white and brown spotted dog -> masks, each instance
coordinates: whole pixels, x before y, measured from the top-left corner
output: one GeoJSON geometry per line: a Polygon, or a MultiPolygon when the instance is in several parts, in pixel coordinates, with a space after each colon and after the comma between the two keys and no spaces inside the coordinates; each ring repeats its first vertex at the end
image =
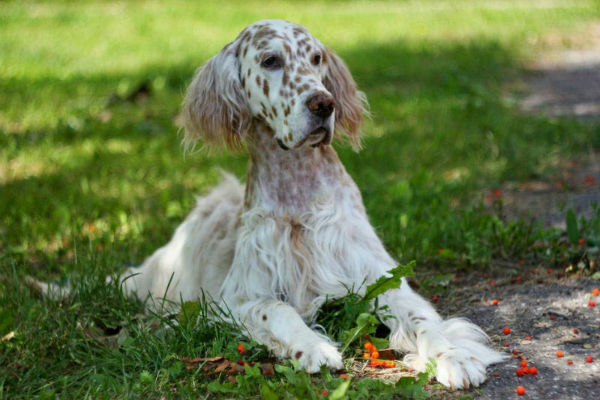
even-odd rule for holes
{"type": "MultiPolygon", "coordinates": [[[[193,146],[199,138],[207,144],[238,148],[245,145],[250,155],[245,187],[229,176],[207,195],[198,199],[197,206],[178,228],[170,242],[158,250],[139,267],[128,270],[122,277],[126,291],[143,297],[149,294],[153,301],[165,297],[176,302],[199,299],[202,290],[226,306],[244,325],[253,339],[264,344],[279,357],[294,357],[309,372],[317,372],[321,365],[343,369],[342,357],[335,344],[311,328],[317,310],[327,298],[344,296],[349,288],[363,288],[398,264],[387,252],[369,222],[358,188],[344,168],[331,144],[334,132],[342,134],[357,151],[360,146],[359,130],[366,102],[342,60],[301,26],[281,20],[264,20],[251,25],[199,70],[189,88],[184,104],[185,140],[187,146],[193,146]]],[[[392,347],[406,353],[404,361],[417,371],[423,371],[431,357],[437,362],[437,380],[448,387],[463,388],[480,385],[486,379],[486,366],[504,359],[500,354],[486,346],[487,336],[480,328],[463,319],[442,320],[430,304],[418,295],[404,281],[399,289],[389,291],[379,297],[379,304],[387,305],[394,318],[385,320],[391,331],[390,342],[392,347]]]]}

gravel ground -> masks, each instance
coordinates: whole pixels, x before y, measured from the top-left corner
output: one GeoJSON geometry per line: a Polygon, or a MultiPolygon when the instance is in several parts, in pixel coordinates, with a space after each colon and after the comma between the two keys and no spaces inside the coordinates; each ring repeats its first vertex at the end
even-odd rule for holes
{"type": "Polygon", "coordinates": [[[479,301],[469,306],[467,312],[461,313],[483,328],[490,336],[495,347],[511,355],[510,361],[490,367],[488,381],[479,389],[472,392],[475,399],[498,399],[517,398],[516,386],[525,386],[527,399],[600,399],[600,306],[589,308],[588,303],[592,297],[600,304],[600,297],[594,297],[591,293],[593,288],[600,286],[598,282],[590,279],[558,278],[544,271],[533,272],[519,284],[495,279],[491,287],[488,279],[464,289],[468,294],[468,299],[479,301]],[[540,371],[537,376],[517,377],[516,372],[521,360],[525,360],[540,371]],[[507,336],[503,332],[504,327],[510,327],[511,333],[507,336]],[[564,351],[564,357],[558,358],[556,354],[558,350],[564,351]],[[491,299],[499,299],[498,306],[491,305],[491,299]],[[592,363],[586,363],[586,356],[594,357],[592,363]],[[567,360],[572,360],[574,364],[568,365],[567,360]],[[526,340],[525,336],[530,336],[532,340],[526,340]]]}

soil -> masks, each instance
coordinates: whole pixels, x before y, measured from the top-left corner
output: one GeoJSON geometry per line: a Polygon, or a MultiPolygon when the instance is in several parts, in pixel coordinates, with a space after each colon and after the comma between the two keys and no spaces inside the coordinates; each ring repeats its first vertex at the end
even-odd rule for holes
{"type": "Polygon", "coordinates": [[[521,268],[522,283],[518,283],[499,271],[486,275],[479,274],[460,278],[466,285],[454,292],[447,302],[452,308],[444,306],[445,300],[441,297],[438,307],[443,314],[465,316],[485,330],[490,336],[493,347],[507,353],[511,358],[506,362],[491,366],[488,370],[488,379],[482,387],[471,391],[475,399],[499,399],[516,398],[516,386],[523,386],[526,390],[526,399],[600,399],[600,296],[592,296],[592,289],[600,286],[600,282],[588,278],[576,277],[561,277],[553,271],[549,274],[547,270],[533,269],[527,271],[521,268]],[[520,378],[515,374],[521,360],[525,360],[539,371],[537,376],[526,375],[520,378]],[[587,304],[592,298],[599,304],[592,308],[587,304]],[[510,335],[503,334],[504,327],[510,327],[510,335]],[[564,357],[560,358],[555,354],[559,350],[563,351],[564,357]],[[498,306],[492,305],[492,299],[499,299],[498,306]],[[594,358],[591,364],[586,361],[587,356],[594,358]],[[528,335],[532,340],[525,340],[528,335]],[[568,360],[574,361],[570,366],[568,360]]]}

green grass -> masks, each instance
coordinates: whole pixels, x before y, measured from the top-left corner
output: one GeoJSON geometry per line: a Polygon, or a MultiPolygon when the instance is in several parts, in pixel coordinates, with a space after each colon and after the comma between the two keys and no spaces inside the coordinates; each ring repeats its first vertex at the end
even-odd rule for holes
{"type": "MultiPolygon", "coordinates": [[[[362,191],[371,220],[393,255],[403,262],[415,259],[420,269],[445,267],[482,268],[497,260],[546,260],[557,263],[561,254],[574,259],[582,256],[557,233],[521,222],[509,223],[479,209],[483,190],[505,182],[552,177],[562,160],[584,156],[600,148],[600,127],[570,120],[520,114],[515,104],[515,94],[506,89],[525,64],[545,49],[543,37],[558,37],[565,46],[590,23],[600,17],[600,8],[592,1],[524,1],[282,2],[157,2],[1,2],[0,15],[0,335],[16,330],[16,338],[0,345],[0,397],[176,397],[207,392],[209,381],[181,369],[179,357],[230,353],[240,339],[236,329],[176,327],[157,331],[149,328],[149,319],[136,317],[142,305],[122,297],[117,288],[104,285],[104,276],[117,273],[127,263],[139,262],[165,242],[194,203],[194,195],[205,192],[218,181],[221,167],[243,178],[246,161],[245,154],[199,154],[183,157],[175,121],[185,88],[195,69],[253,21],[265,18],[285,18],[302,24],[344,58],[370,100],[373,117],[365,126],[365,148],[359,155],[340,147],[340,157],[362,191]],[[37,299],[22,283],[25,274],[52,280],[70,275],[78,288],[68,301],[61,303],[37,299]],[[115,332],[126,326],[128,335],[118,346],[100,345],[88,331],[115,332]],[[152,88],[146,100],[128,101],[124,98],[143,82],[152,88]],[[541,252],[536,241],[548,244],[541,252]]],[[[263,384],[297,389],[305,383],[291,384],[283,371],[267,384],[252,380],[237,392],[256,395],[263,384]]],[[[597,221],[578,225],[592,245],[600,234],[597,221]]],[[[331,390],[341,382],[325,375],[318,384],[331,390]]],[[[353,397],[361,398],[359,383],[352,383],[353,397]]],[[[364,398],[383,392],[364,389],[364,398]]]]}

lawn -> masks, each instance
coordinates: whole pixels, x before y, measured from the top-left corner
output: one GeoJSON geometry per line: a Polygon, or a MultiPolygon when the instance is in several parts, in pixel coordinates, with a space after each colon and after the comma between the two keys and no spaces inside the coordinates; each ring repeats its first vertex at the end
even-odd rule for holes
{"type": "MultiPolygon", "coordinates": [[[[235,384],[199,376],[200,370],[187,370],[179,358],[225,355],[234,358],[241,337],[235,328],[207,322],[200,329],[181,319],[179,326],[162,317],[140,317],[141,303],[123,297],[115,286],[103,284],[105,277],[141,261],[166,240],[193,205],[195,197],[219,182],[221,167],[243,179],[247,155],[200,152],[183,156],[177,121],[183,94],[196,68],[226,45],[248,24],[263,18],[284,18],[304,25],[346,61],[359,85],[369,98],[372,114],[364,129],[364,150],[357,154],[338,145],[340,157],[360,188],[371,220],[390,252],[402,262],[417,260],[418,276],[433,271],[484,269],[498,261],[558,262],[559,257],[582,257],[560,240],[560,233],[524,221],[506,222],[492,211],[501,207],[501,198],[489,207],[483,194],[507,181],[551,180],[565,160],[584,157],[600,148],[600,125],[521,114],[514,89],[525,65],[550,46],[568,47],[587,25],[600,17],[600,7],[593,1],[440,1],[329,1],[289,2],[95,1],[1,2],[0,16],[0,336],[15,331],[15,338],[0,343],[0,399],[38,396],[75,398],[168,397],[211,395],[272,396],[325,397],[314,392],[335,389],[344,379],[325,374],[311,380],[288,365],[267,379],[249,373],[235,384]],[[22,284],[27,274],[45,280],[71,279],[77,290],[64,302],[40,299],[22,284]]],[[[388,390],[374,381],[352,382],[349,391],[353,398],[375,398],[388,390]]],[[[579,223],[579,235],[594,240],[600,236],[598,225],[579,223]]],[[[265,358],[265,350],[247,341],[249,360],[265,358]]]]}

